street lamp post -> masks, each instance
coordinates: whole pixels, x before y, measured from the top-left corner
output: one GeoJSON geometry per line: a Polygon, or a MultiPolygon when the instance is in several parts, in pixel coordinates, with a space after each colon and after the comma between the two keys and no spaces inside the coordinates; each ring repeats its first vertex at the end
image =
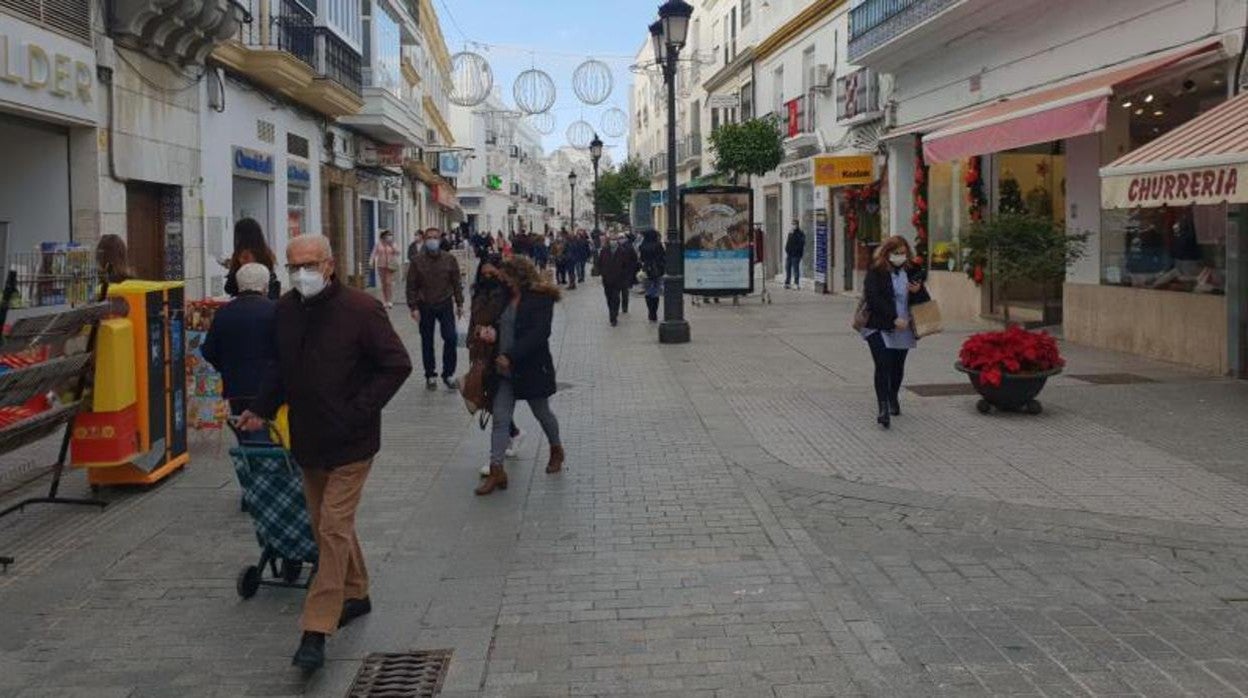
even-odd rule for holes
{"type": "Polygon", "coordinates": [[[659,19],[649,26],[656,61],[662,68],[667,91],[667,218],[666,271],[664,282],[664,319],[659,328],[659,342],[666,344],[688,343],[690,339],[690,327],[684,316],[683,240],[677,223],[678,205],[678,194],[676,182],[676,85],[677,61],[687,39],[690,18],[694,7],[682,0],[667,0],[659,9],[659,19]]]}
{"type": "Polygon", "coordinates": [[[570,218],[570,232],[575,233],[576,224],[575,213],[575,192],[577,176],[574,170],[568,174],[568,179],[570,190],[571,213],[570,218]]]}
{"type": "Polygon", "coordinates": [[[603,143],[595,132],[593,139],[590,144],[590,154],[593,167],[594,181],[593,199],[594,217],[593,240],[597,243],[601,235],[599,213],[598,189],[599,177],[599,163],[602,153],[603,147],[603,143]]]}

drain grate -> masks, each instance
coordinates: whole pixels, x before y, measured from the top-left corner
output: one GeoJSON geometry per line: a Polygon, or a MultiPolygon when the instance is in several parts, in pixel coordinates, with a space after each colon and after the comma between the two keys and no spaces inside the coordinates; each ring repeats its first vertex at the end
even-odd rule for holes
{"type": "Polygon", "coordinates": [[[346,698],[429,698],[439,695],[453,650],[431,650],[396,653],[374,653],[365,657],[346,698]]]}
{"type": "Polygon", "coordinates": [[[1096,374],[1070,375],[1069,377],[1088,383],[1096,385],[1126,385],[1156,383],[1157,381],[1140,375],[1128,373],[1105,373],[1103,374],[1096,374]]]}
{"type": "Polygon", "coordinates": [[[920,384],[907,386],[908,390],[921,397],[939,397],[976,395],[978,393],[970,383],[948,383],[946,384],[920,384]]]}

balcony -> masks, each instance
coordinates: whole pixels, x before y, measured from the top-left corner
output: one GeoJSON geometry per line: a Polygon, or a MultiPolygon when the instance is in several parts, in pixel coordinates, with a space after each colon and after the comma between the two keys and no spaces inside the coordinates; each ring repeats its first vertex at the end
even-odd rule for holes
{"type": "Polygon", "coordinates": [[[341,123],[354,129],[381,143],[423,146],[425,139],[426,129],[420,106],[404,99],[396,85],[402,79],[396,74],[390,77],[375,67],[361,71],[364,84],[362,89],[363,107],[358,113],[340,119],[341,123]]]}
{"type": "Polygon", "coordinates": [[[314,32],[314,61],[316,76],[308,86],[297,91],[294,96],[299,101],[321,113],[334,118],[356,114],[363,108],[362,89],[362,58],[344,40],[327,28],[317,27],[314,32]]]}
{"type": "Polygon", "coordinates": [[[700,133],[696,133],[687,136],[680,140],[677,145],[677,160],[679,169],[686,169],[691,167],[695,167],[701,164],[702,148],[702,137],[700,133]]]}
{"type": "Polygon", "coordinates": [[[836,119],[838,124],[851,125],[875,119],[882,116],[878,75],[872,69],[861,69],[837,79],[835,96],[836,100],[836,119]]]}
{"type": "Polygon", "coordinates": [[[1006,3],[995,0],[867,0],[850,11],[849,62],[874,68],[881,72],[894,72],[902,65],[936,51],[943,45],[975,29],[988,26],[1009,15],[1039,4],[1043,0],[1010,0],[1006,3]]]}
{"type": "MultiPolygon", "coordinates": [[[[244,5],[232,0],[116,0],[112,7],[112,30],[117,43],[141,50],[154,59],[180,66],[202,65],[214,49],[238,33],[248,14],[244,5]]],[[[86,3],[68,3],[45,0],[40,2],[16,2],[18,11],[28,6],[32,14],[38,10],[42,22],[90,42],[90,6],[86,3]],[[78,12],[78,7],[87,11],[78,12]]]]}

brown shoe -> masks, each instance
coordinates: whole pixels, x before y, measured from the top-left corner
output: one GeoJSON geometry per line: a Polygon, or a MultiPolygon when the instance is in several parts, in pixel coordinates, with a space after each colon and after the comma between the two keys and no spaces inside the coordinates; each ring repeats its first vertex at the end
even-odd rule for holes
{"type": "Polygon", "coordinates": [[[550,457],[546,469],[546,473],[551,474],[557,473],[562,470],[565,458],[565,453],[562,445],[552,445],[550,448],[550,457]]]}
{"type": "Polygon", "coordinates": [[[505,490],[508,486],[508,480],[502,464],[498,463],[491,463],[489,473],[475,490],[475,494],[479,496],[488,495],[492,493],[497,489],[505,490]]]}

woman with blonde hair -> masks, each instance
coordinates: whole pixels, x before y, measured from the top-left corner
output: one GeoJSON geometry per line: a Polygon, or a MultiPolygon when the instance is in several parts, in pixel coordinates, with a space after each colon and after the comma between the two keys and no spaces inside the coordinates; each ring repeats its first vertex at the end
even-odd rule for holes
{"type": "Polygon", "coordinates": [[[514,256],[502,260],[498,267],[487,267],[482,274],[498,279],[507,291],[507,303],[494,326],[475,328],[479,342],[497,345],[495,363],[498,379],[493,398],[491,445],[489,472],[474,493],[485,496],[508,486],[504,463],[509,442],[516,400],[526,400],[550,443],[550,457],[546,469],[547,474],[560,472],[564,463],[564,451],[560,438],[558,420],[550,408],[549,399],[556,391],[556,374],[549,343],[552,326],[554,305],[562,297],[559,288],[547,281],[528,257],[514,256]]]}
{"type": "Polygon", "coordinates": [[[892,236],[883,242],[876,251],[864,284],[864,302],[867,318],[862,334],[870,349],[874,364],[874,386],[879,408],[877,422],[886,429],[890,428],[891,417],[900,415],[899,395],[908,351],[918,345],[912,325],[910,306],[931,300],[924,286],[926,272],[914,255],[908,241],[900,236],[892,236]]]}

